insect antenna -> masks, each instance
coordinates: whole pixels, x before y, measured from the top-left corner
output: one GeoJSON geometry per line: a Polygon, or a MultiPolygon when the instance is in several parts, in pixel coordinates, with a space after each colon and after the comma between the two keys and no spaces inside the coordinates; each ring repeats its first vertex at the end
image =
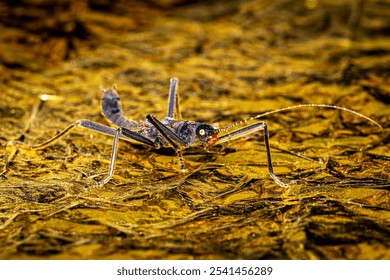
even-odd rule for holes
{"type": "Polygon", "coordinates": [[[322,104],[298,104],[300,105],[295,105],[266,112],[237,122],[221,128],[219,128],[219,131],[221,131],[225,132],[236,126],[240,125],[252,120],[259,119],[265,116],[285,111],[288,111],[304,107],[319,107],[332,109],[345,111],[351,113],[360,117],[372,123],[377,126],[382,130],[383,130],[383,128],[379,123],[372,119],[360,113],[350,109],[334,105],[322,104]]]}

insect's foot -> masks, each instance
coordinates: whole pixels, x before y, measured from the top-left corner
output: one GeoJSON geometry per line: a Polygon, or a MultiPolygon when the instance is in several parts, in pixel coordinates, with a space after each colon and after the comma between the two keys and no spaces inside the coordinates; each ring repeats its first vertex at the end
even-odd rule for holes
{"type": "Polygon", "coordinates": [[[285,183],[278,178],[274,173],[270,173],[271,178],[273,179],[275,183],[281,187],[286,188],[288,188],[292,183],[293,185],[293,181],[288,182],[290,183],[285,183]]]}
{"type": "Polygon", "coordinates": [[[88,184],[84,186],[84,190],[87,190],[93,188],[100,187],[104,184],[100,184],[102,183],[100,182],[92,184],[88,184]]]}
{"type": "Polygon", "coordinates": [[[107,183],[111,178],[113,176],[106,176],[103,180],[97,181],[97,182],[85,185],[84,188],[86,190],[92,188],[101,187],[107,183]]]}
{"type": "MultiPolygon", "coordinates": [[[[109,172],[108,175],[101,180],[96,182],[96,183],[89,184],[84,187],[84,189],[88,189],[94,187],[101,187],[107,183],[109,182],[113,175],[113,172],[109,172]]],[[[101,175],[104,175],[102,174],[98,174],[100,175],[95,175],[94,177],[101,175]]]]}
{"type": "Polygon", "coordinates": [[[275,181],[279,186],[285,188],[289,188],[291,186],[296,184],[297,182],[297,180],[290,180],[288,183],[280,181],[280,180],[276,181],[275,181]]]}
{"type": "Polygon", "coordinates": [[[279,182],[278,185],[281,187],[285,188],[289,188],[292,182],[287,183],[289,184],[283,182],[279,182]]]}

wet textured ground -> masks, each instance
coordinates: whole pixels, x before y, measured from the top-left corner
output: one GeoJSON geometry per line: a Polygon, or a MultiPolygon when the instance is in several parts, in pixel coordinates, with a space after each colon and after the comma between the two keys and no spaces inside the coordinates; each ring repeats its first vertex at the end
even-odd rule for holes
{"type": "Polygon", "coordinates": [[[62,2],[56,6],[44,1],[23,1],[17,6],[11,1],[1,3],[0,68],[1,90],[0,117],[0,259],[44,258],[49,259],[313,259],[390,259],[390,153],[389,149],[390,83],[390,2],[383,0],[361,1],[306,0],[252,1],[155,1],[129,3],[101,1],[62,2]],[[107,124],[100,111],[100,85],[109,86],[116,83],[126,115],[135,120],[143,120],[148,113],[162,119],[166,113],[169,78],[175,76],[180,79],[179,91],[183,118],[224,125],[271,110],[300,103],[327,103],[350,108],[372,118],[383,126],[383,130],[363,119],[345,112],[307,108],[273,115],[263,118],[270,128],[272,152],[276,173],[285,182],[296,181],[287,190],[276,185],[268,175],[262,133],[252,135],[205,151],[201,148],[188,149],[184,154],[190,172],[181,175],[177,158],[172,151],[157,151],[121,141],[115,177],[104,187],[84,190],[84,186],[102,178],[107,173],[113,138],[80,128],[44,150],[29,151],[5,144],[16,140],[32,144],[42,143],[79,118],[107,124]]]}

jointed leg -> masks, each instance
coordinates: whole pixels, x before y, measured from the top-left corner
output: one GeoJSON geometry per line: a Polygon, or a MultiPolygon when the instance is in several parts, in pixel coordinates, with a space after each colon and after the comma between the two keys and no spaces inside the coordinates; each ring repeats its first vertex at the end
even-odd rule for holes
{"type": "MultiPolygon", "coordinates": [[[[112,136],[116,136],[116,129],[111,127],[94,122],[89,120],[82,119],[76,121],[70,125],[58,134],[53,137],[47,141],[43,143],[35,145],[26,144],[26,143],[18,141],[11,141],[7,144],[19,147],[23,149],[36,150],[44,149],[50,146],[63,137],[71,132],[74,128],[79,127],[85,128],[104,134],[112,136]]],[[[128,129],[123,128],[119,136],[122,140],[134,140],[143,144],[148,145],[154,147],[154,143],[148,139],[128,129]]]]}
{"type": "Polygon", "coordinates": [[[173,132],[162,123],[153,116],[149,114],[148,116],[147,114],[147,120],[156,127],[156,128],[162,135],[170,144],[171,146],[176,152],[180,162],[181,167],[181,171],[185,173],[186,169],[182,153],[180,146],[186,147],[188,144],[180,138],[177,134],[173,132]]]}
{"type": "Polygon", "coordinates": [[[177,119],[181,119],[181,113],[180,109],[179,104],[178,85],[179,81],[177,78],[172,78],[170,81],[170,86],[168,102],[168,106],[167,117],[177,119]]]}
{"type": "Polygon", "coordinates": [[[77,120],[62,131],[47,141],[43,143],[35,145],[30,145],[23,142],[16,141],[12,141],[8,143],[10,144],[24,149],[37,150],[44,149],[55,143],[57,141],[66,135],[73,129],[76,127],[81,127],[93,130],[104,134],[111,135],[115,135],[115,129],[92,121],[86,120],[77,120]]]}
{"type": "Polygon", "coordinates": [[[263,122],[259,122],[236,130],[222,136],[221,136],[215,144],[219,144],[222,143],[242,137],[255,132],[262,129],[264,132],[264,139],[266,150],[267,158],[267,162],[269,173],[271,177],[279,186],[284,187],[288,187],[288,184],[282,182],[275,174],[273,170],[273,166],[272,162],[271,153],[269,142],[269,135],[267,125],[263,122]]]}
{"type": "Polygon", "coordinates": [[[118,147],[119,137],[122,131],[122,128],[118,128],[115,132],[113,144],[112,149],[111,157],[108,174],[105,178],[98,182],[84,187],[86,188],[86,189],[90,187],[98,187],[102,186],[108,182],[112,177],[114,173],[116,159],[117,157],[118,147]]]}
{"type": "Polygon", "coordinates": [[[128,129],[122,127],[118,127],[115,131],[113,144],[112,149],[111,157],[108,174],[104,179],[94,184],[92,184],[86,187],[86,188],[91,187],[97,187],[102,186],[108,182],[112,177],[114,173],[116,158],[117,158],[119,139],[121,138],[121,134],[123,136],[129,137],[126,139],[131,139],[144,144],[154,147],[154,143],[150,140],[139,134],[128,129]]]}
{"type": "Polygon", "coordinates": [[[267,125],[264,122],[262,126],[263,127],[264,133],[264,139],[266,150],[268,166],[270,176],[271,176],[276,183],[282,187],[288,187],[288,184],[284,183],[274,174],[271,156],[270,146],[269,143],[269,134],[267,125]]]}
{"type": "Polygon", "coordinates": [[[114,136],[111,158],[110,163],[108,174],[104,179],[95,184],[90,185],[93,186],[101,186],[107,183],[111,178],[113,176],[118,149],[118,144],[120,138],[127,140],[131,139],[138,142],[154,147],[154,143],[148,139],[130,130],[125,128],[121,128],[115,129],[92,121],[86,120],[78,120],[70,125],[64,130],[47,141],[41,144],[35,145],[31,145],[21,142],[13,141],[15,142],[9,142],[9,144],[25,149],[31,149],[35,150],[44,149],[53,144],[58,140],[68,134],[73,129],[76,127],[81,127],[89,129],[105,134],[109,135],[114,136]]]}

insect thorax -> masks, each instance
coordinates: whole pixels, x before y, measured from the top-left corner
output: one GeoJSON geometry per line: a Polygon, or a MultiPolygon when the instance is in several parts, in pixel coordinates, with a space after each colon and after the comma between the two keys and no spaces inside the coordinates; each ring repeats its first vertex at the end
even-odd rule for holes
{"type": "Polygon", "coordinates": [[[180,121],[169,118],[164,118],[163,122],[167,127],[171,128],[172,131],[176,133],[181,140],[186,143],[186,146],[203,145],[207,144],[211,136],[215,130],[215,128],[207,124],[191,121],[180,121]]]}

